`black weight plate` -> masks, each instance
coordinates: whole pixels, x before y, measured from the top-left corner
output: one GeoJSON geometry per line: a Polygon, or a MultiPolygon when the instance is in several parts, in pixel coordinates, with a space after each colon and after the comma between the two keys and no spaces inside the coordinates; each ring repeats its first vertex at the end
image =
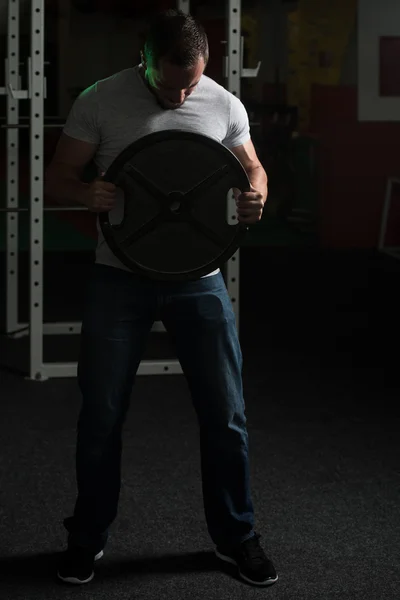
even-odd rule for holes
{"type": "Polygon", "coordinates": [[[247,226],[237,222],[233,225],[227,223],[227,197],[231,188],[237,188],[243,192],[251,190],[247,174],[240,162],[232,152],[221,144],[205,136],[178,130],[167,130],[145,136],[132,144],[121,153],[110,166],[104,178],[121,189],[124,197],[124,212],[122,222],[115,224],[111,222],[109,213],[99,213],[100,226],[106,242],[120,261],[134,272],[149,278],[168,281],[181,281],[197,279],[217,269],[235,253],[246,234],[247,226]]]}

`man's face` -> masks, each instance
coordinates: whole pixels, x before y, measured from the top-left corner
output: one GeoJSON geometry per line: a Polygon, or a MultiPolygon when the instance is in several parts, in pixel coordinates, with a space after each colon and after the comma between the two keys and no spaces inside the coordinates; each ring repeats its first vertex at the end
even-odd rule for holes
{"type": "Polygon", "coordinates": [[[143,61],[144,66],[146,70],[146,78],[153,92],[156,96],[161,106],[166,109],[174,110],[182,106],[188,96],[193,93],[203,74],[206,66],[203,58],[201,56],[197,63],[192,67],[186,69],[169,63],[166,59],[161,59],[156,67],[143,61]]]}

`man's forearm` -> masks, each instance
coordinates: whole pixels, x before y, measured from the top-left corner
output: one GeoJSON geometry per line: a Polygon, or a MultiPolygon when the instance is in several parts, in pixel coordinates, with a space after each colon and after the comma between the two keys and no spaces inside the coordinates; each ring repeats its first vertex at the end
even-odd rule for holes
{"type": "Polygon", "coordinates": [[[268,193],[268,178],[264,168],[262,166],[254,168],[247,173],[251,184],[254,189],[263,194],[263,199],[265,203],[268,193]]]}
{"type": "Polygon", "coordinates": [[[62,206],[75,205],[84,205],[84,197],[88,187],[88,185],[73,177],[54,173],[49,173],[45,175],[44,194],[49,200],[62,206]]]}

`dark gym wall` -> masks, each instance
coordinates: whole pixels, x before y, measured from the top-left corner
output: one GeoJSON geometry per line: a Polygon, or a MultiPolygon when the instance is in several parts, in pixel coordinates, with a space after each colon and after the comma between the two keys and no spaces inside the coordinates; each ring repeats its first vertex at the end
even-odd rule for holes
{"type": "MultiPolygon", "coordinates": [[[[380,97],[376,102],[376,108],[367,122],[359,120],[359,91],[358,78],[360,64],[374,78],[378,70],[384,76],[386,87],[398,86],[398,69],[391,68],[391,64],[398,64],[400,56],[387,57],[387,66],[381,56],[377,66],[373,55],[379,51],[379,38],[371,39],[371,45],[359,44],[359,29],[363,37],[372,34],[372,30],[378,28],[381,35],[392,35],[400,22],[400,4],[395,0],[383,0],[378,11],[375,0],[360,0],[358,4],[359,10],[342,60],[340,77],[337,85],[315,83],[311,86],[308,135],[315,140],[315,156],[318,167],[318,239],[322,247],[371,249],[377,246],[387,179],[400,174],[399,160],[400,150],[400,97],[394,98],[397,103],[396,121],[387,118],[380,97]]],[[[288,65],[288,40],[287,14],[282,18],[282,14],[287,11],[279,0],[269,0],[271,18],[262,39],[264,44],[263,59],[268,53],[268,37],[273,36],[271,26],[282,32],[281,43],[277,45],[277,71],[279,75],[279,97],[287,99],[288,65]]],[[[400,246],[400,214],[400,203],[394,200],[389,222],[387,244],[400,246]]],[[[262,83],[262,95],[266,104],[273,103],[277,93],[274,82],[272,61],[267,59],[268,71],[262,83]]],[[[332,27],[336,26],[340,32],[339,8],[345,4],[340,0],[332,0],[332,9],[335,13],[336,23],[332,22],[332,27]]],[[[398,199],[400,190],[394,191],[398,199]]],[[[311,0],[302,4],[312,5],[311,0]]]]}

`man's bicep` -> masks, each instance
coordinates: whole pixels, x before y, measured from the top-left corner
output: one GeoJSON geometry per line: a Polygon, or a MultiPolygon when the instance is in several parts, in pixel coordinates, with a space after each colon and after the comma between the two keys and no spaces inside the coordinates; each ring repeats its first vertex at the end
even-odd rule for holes
{"type": "Polygon", "coordinates": [[[96,153],[98,145],[70,137],[64,133],[62,133],[58,142],[54,156],[48,168],[48,172],[61,169],[75,174],[81,176],[85,168],[93,159],[96,153]]]}
{"type": "Polygon", "coordinates": [[[241,145],[231,148],[232,153],[237,157],[247,172],[251,171],[251,170],[260,166],[261,164],[257,155],[257,153],[253,143],[251,139],[241,145]]]}
{"type": "Polygon", "coordinates": [[[237,147],[246,143],[250,140],[250,126],[247,112],[243,104],[240,99],[230,94],[230,110],[228,131],[226,137],[223,141],[223,144],[230,149],[237,147]]]}
{"type": "Polygon", "coordinates": [[[63,132],[72,138],[86,142],[90,144],[99,144],[101,139],[100,125],[101,121],[99,113],[100,109],[96,91],[96,86],[92,86],[80,94],[73,104],[64,127],[63,132]]]}

